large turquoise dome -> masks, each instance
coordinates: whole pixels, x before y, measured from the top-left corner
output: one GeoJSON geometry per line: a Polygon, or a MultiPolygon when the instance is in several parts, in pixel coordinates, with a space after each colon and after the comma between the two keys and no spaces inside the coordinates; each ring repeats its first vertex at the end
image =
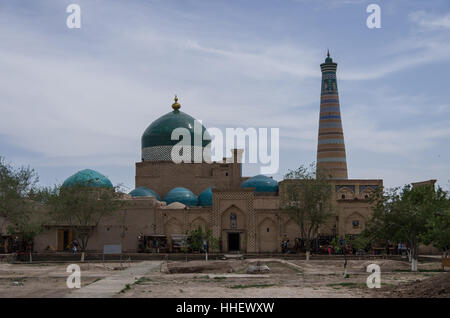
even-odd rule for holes
{"type": "Polygon", "coordinates": [[[257,175],[255,176],[250,178],[241,184],[241,188],[255,188],[255,192],[278,192],[278,182],[275,180],[269,177],[262,175],[257,175]]]}
{"type": "Polygon", "coordinates": [[[194,141],[196,137],[199,141],[202,136],[203,138],[201,146],[202,149],[210,145],[211,139],[206,129],[201,123],[191,116],[179,110],[180,106],[177,96],[175,98],[175,103],[172,105],[173,111],[166,114],[151,123],[144,132],[141,139],[142,157],[142,161],[171,161],[171,151],[173,146],[179,143],[182,138],[180,136],[178,140],[172,140],[172,132],[177,128],[185,128],[190,132],[191,140],[191,146],[194,147],[194,141]],[[195,125],[200,128],[194,130],[195,125]]]}
{"type": "Polygon", "coordinates": [[[185,205],[190,206],[196,206],[197,204],[197,197],[189,190],[180,186],[169,191],[165,197],[164,200],[168,204],[170,204],[174,202],[179,202],[185,205]]]}
{"type": "Polygon", "coordinates": [[[85,169],[78,172],[71,176],[65,180],[62,186],[64,187],[77,186],[85,186],[103,188],[113,188],[111,181],[106,177],[100,173],[94,170],[89,169],[85,169]]]}
{"type": "Polygon", "coordinates": [[[157,200],[161,201],[161,199],[159,195],[154,191],[144,186],[136,188],[129,193],[132,197],[155,197],[157,200]]]}
{"type": "Polygon", "coordinates": [[[198,195],[198,205],[201,206],[212,206],[212,196],[213,198],[212,187],[208,188],[198,195]]]}

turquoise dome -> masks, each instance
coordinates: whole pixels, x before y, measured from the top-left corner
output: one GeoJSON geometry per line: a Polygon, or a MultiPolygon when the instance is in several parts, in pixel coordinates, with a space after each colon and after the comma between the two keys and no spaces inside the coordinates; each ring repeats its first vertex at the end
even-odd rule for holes
{"type": "Polygon", "coordinates": [[[158,200],[160,201],[161,199],[159,195],[154,191],[144,186],[136,188],[129,193],[132,197],[154,197],[158,200]]]}
{"type": "Polygon", "coordinates": [[[172,106],[174,110],[164,115],[157,119],[148,126],[144,132],[141,139],[142,160],[149,161],[164,161],[171,160],[170,155],[172,147],[177,144],[182,140],[182,135],[176,140],[172,140],[172,132],[177,128],[186,128],[190,133],[191,141],[191,146],[194,146],[195,139],[202,140],[201,147],[204,148],[211,143],[211,138],[206,129],[201,123],[191,116],[179,110],[180,106],[177,101],[176,97],[175,102],[172,106]],[[195,123],[199,128],[194,130],[195,123]]]}
{"type": "Polygon", "coordinates": [[[269,177],[262,175],[258,175],[248,179],[244,182],[241,184],[241,188],[255,188],[255,192],[278,192],[278,182],[275,180],[269,177]]]}
{"type": "Polygon", "coordinates": [[[169,191],[165,197],[164,200],[167,204],[170,204],[174,202],[179,202],[185,205],[189,206],[193,206],[197,205],[197,197],[189,190],[180,186],[169,191]]]}
{"type": "Polygon", "coordinates": [[[212,200],[213,192],[212,194],[212,189],[211,187],[206,189],[201,193],[199,194],[198,199],[198,205],[201,206],[212,206],[212,200]]]}
{"type": "Polygon", "coordinates": [[[110,180],[99,172],[90,169],[86,169],[78,172],[71,176],[65,180],[62,186],[64,187],[77,186],[85,186],[103,188],[114,188],[110,180]]]}

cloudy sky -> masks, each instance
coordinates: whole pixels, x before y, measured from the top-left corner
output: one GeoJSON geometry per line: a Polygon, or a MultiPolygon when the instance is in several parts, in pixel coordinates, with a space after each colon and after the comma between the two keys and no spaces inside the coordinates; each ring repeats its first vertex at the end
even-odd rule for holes
{"type": "MultiPolygon", "coordinates": [[[[114,184],[122,183],[128,190],[134,186],[135,162],[140,161],[140,138],[146,127],[155,119],[171,110],[173,95],[178,93],[183,111],[201,120],[208,127],[275,127],[280,129],[280,171],[274,177],[279,180],[286,171],[315,160],[320,98],[320,67],[328,47],[338,67],[338,81],[350,178],[382,178],[388,187],[434,178],[443,186],[448,186],[450,177],[450,111],[448,74],[450,69],[450,4],[448,0],[221,0],[157,0],[153,1],[87,0],[0,0],[0,155],[15,165],[29,165],[38,171],[42,185],[56,184],[80,169],[93,168],[108,176],[114,184]],[[371,2],[381,6],[381,29],[368,29],[366,8],[371,2]],[[68,29],[66,8],[72,2],[81,6],[81,29],[68,29]]],[[[258,166],[246,164],[243,171],[246,176],[258,173],[258,166]]]]}

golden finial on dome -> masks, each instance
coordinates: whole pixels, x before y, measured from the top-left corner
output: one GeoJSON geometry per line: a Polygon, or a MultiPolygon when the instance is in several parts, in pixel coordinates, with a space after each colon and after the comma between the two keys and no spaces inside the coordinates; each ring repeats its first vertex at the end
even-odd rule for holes
{"type": "Polygon", "coordinates": [[[327,57],[330,57],[330,53],[328,48],[327,57]]]}
{"type": "Polygon", "coordinates": [[[175,110],[180,110],[178,109],[182,106],[178,103],[178,98],[176,94],[174,99],[175,103],[172,104],[172,108],[175,110]]]}

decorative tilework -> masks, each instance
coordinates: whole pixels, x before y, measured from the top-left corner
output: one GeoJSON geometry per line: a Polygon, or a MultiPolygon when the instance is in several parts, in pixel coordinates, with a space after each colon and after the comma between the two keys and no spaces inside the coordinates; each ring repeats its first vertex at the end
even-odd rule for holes
{"type": "Polygon", "coordinates": [[[361,193],[366,189],[370,189],[375,190],[379,187],[376,185],[360,185],[359,188],[359,192],[361,193]]]}
{"type": "Polygon", "coordinates": [[[345,145],[343,137],[342,126],[339,103],[337,80],[336,72],[337,64],[333,62],[329,54],[324,63],[320,65],[322,73],[322,81],[320,107],[319,132],[319,136],[330,135],[328,139],[319,139],[317,153],[317,168],[323,167],[330,172],[332,178],[347,178],[345,145]],[[330,145],[337,145],[333,148],[330,148],[330,145]],[[338,143],[341,146],[337,147],[338,143]],[[341,135],[342,139],[338,137],[341,135]]]}
{"type": "Polygon", "coordinates": [[[325,80],[332,79],[336,79],[336,75],[335,73],[327,72],[328,73],[323,73],[322,79],[325,80]]]}
{"type": "Polygon", "coordinates": [[[344,144],[344,140],[342,139],[322,139],[317,142],[320,144],[344,144]]]}
{"type": "Polygon", "coordinates": [[[326,107],[321,107],[320,111],[321,113],[322,115],[322,113],[333,112],[340,113],[340,109],[339,106],[330,106],[326,107]]]}
{"type": "Polygon", "coordinates": [[[346,162],[346,158],[340,157],[329,157],[327,158],[319,158],[318,157],[317,162],[346,162]]]}
{"type": "MultiPolygon", "coordinates": [[[[171,153],[173,146],[155,146],[151,147],[147,147],[142,149],[142,161],[172,161],[171,153]]],[[[210,161],[211,159],[211,155],[210,151],[206,151],[203,155],[203,151],[204,148],[196,146],[191,146],[191,154],[192,162],[201,161],[203,156],[206,155],[205,160],[210,161]],[[197,149],[197,151],[194,150],[197,149]]],[[[210,145],[208,145],[207,148],[210,149],[210,145]]]]}
{"type": "Polygon", "coordinates": [[[339,115],[327,115],[323,116],[320,116],[320,119],[341,119],[341,116],[339,115]]]}
{"type": "Polygon", "coordinates": [[[322,122],[320,123],[319,124],[319,129],[322,128],[342,128],[342,126],[341,122],[322,122]]]}
{"type": "Polygon", "coordinates": [[[335,188],[337,193],[340,189],[344,188],[348,188],[352,190],[354,193],[355,191],[355,185],[336,185],[335,188]]]}
{"type": "Polygon", "coordinates": [[[243,212],[247,214],[247,253],[252,253],[257,251],[256,240],[256,217],[254,207],[254,192],[239,192],[228,191],[224,192],[213,192],[213,205],[211,219],[212,226],[213,232],[214,237],[220,238],[221,234],[221,216],[224,211],[220,209],[220,200],[246,200],[247,204],[247,211],[243,212]]]}

